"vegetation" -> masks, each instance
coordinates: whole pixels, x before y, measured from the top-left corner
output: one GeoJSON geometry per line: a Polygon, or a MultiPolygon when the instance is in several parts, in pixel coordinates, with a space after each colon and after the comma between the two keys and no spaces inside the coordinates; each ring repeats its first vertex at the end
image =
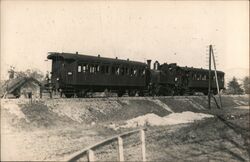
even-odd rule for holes
{"type": "Polygon", "coordinates": [[[233,78],[230,82],[229,80],[229,82],[227,86],[228,86],[227,93],[230,94],[243,94],[243,89],[241,88],[241,84],[239,84],[237,79],[234,77],[233,78]]]}
{"type": "Polygon", "coordinates": [[[42,81],[44,79],[44,75],[40,70],[36,69],[28,69],[25,71],[15,71],[15,76],[18,77],[34,77],[32,78],[39,80],[37,81],[42,81]]]}
{"type": "Polygon", "coordinates": [[[243,80],[243,87],[245,94],[250,94],[250,82],[249,77],[245,77],[243,80]]]}

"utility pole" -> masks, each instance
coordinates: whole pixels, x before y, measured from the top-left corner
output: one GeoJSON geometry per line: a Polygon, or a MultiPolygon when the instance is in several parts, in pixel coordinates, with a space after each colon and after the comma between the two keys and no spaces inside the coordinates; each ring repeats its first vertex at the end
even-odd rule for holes
{"type": "Polygon", "coordinates": [[[208,108],[211,109],[211,57],[212,49],[212,45],[209,45],[209,76],[208,91],[208,108]]]}
{"type": "Polygon", "coordinates": [[[214,73],[215,71],[214,75],[215,73],[216,85],[217,89],[217,93],[219,96],[220,104],[220,108],[222,108],[222,104],[220,92],[219,88],[218,79],[216,67],[215,58],[213,50],[212,51],[213,60],[214,66],[214,73]]]}
{"type": "Polygon", "coordinates": [[[211,109],[211,96],[213,97],[218,108],[221,108],[222,107],[222,103],[219,89],[219,85],[218,80],[216,67],[215,58],[213,50],[212,45],[209,45],[209,76],[208,91],[208,108],[211,109]],[[212,81],[211,80],[211,61],[212,63],[211,59],[213,59],[210,57],[213,57],[214,71],[214,73],[213,73],[215,76],[216,85],[218,94],[219,95],[220,105],[218,105],[215,97],[211,92],[212,81]]]}

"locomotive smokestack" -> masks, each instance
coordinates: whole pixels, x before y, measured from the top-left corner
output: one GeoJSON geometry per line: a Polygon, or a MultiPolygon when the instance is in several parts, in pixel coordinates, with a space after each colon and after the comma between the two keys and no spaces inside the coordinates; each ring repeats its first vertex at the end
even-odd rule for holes
{"type": "Polygon", "coordinates": [[[151,69],[151,60],[147,60],[147,64],[149,69],[151,69]]]}
{"type": "Polygon", "coordinates": [[[158,61],[155,61],[154,65],[153,63],[153,69],[155,70],[159,70],[159,67],[160,65],[158,61]]]}

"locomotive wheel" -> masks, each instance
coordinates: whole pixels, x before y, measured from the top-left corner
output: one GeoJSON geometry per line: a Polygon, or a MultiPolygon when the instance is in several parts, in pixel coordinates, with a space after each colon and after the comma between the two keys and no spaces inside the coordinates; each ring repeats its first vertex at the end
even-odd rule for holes
{"type": "Polygon", "coordinates": [[[155,94],[156,96],[160,96],[161,95],[161,91],[162,87],[161,85],[157,85],[155,89],[155,94]]]}

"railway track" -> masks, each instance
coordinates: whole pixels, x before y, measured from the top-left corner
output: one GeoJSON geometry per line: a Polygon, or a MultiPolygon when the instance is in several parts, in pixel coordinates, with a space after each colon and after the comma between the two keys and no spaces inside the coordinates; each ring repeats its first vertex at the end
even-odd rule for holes
{"type": "Polygon", "coordinates": [[[248,138],[249,140],[250,136],[249,138],[250,133],[250,129],[248,128],[249,129],[240,126],[232,122],[230,122],[230,120],[234,120],[243,119],[243,117],[249,116],[249,114],[241,114],[239,115],[230,115],[225,117],[222,115],[216,115],[217,119],[218,119],[222,122],[227,126],[232,129],[235,133],[242,135],[243,138],[247,139],[248,138]]]}

